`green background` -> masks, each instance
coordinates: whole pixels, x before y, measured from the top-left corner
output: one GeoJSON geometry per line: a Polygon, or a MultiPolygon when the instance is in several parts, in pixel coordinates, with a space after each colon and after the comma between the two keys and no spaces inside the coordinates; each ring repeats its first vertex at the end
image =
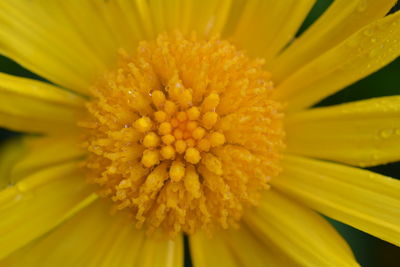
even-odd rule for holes
{"type": "MultiPolygon", "coordinates": [[[[346,88],[340,92],[320,102],[317,106],[324,106],[357,100],[380,96],[400,95],[400,59],[397,59],[386,67],[366,78],[346,88]]],[[[378,239],[344,224],[331,220],[332,223],[346,239],[352,248],[358,260],[362,266],[369,267],[375,267],[380,266],[391,267],[400,266],[400,248],[378,239]]],[[[0,72],[8,73],[20,76],[28,77],[41,80],[43,79],[23,68],[11,60],[4,57],[0,56],[0,72]]],[[[303,31],[331,4],[332,0],[319,0],[310,13],[300,30],[299,34],[303,31]]],[[[400,162],[381,166],[368,168],[373,171],[399,179],[400,179],[400,162]]],[[[11,136],[19,134],[0,128],[0,142],[2,142],[11,136]]],[[[186,256],[185,261],[185,266],[191,266],[190,258],[186,256]]],[[[400,2],[390,11],[393,12],[400,9],[400,2]]]]}

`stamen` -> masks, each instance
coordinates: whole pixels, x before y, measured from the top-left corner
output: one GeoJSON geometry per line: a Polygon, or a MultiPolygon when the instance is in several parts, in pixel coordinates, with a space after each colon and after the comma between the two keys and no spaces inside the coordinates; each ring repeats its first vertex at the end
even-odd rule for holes
{"type": "Polygon", "coordinates": [[[150,130],[152,126],[152,122],[151,122],[150,118],[146,117],[141,117],[141,118],[135,121],[135,127],[138,131],[143,133],[148,131],[150,130]]]}
{"type": "Polygon", "coordinates": [[[143,145],[148,148],[158,147],[156,146],[158,146],[160,142],[160,138],[159,137],[156,133],[152,132],[151,132],[147,134],[146,135],[143,140],[143,145]]]}
{"type": "Polygon", "coordinates": [[[196,164],[200,161],[201,157],[199,152],[196,148],[190,147],[186,150],[185,156],[186,157],[184,157],[187,162],[194,164],[196,164]]]}
{"type": "Polygon", "coordinates": [[[203,138],[206,132],[202,127],[198,127],[192,131],[192,137],[197,140],[199,140],[203,138]]]}
{"type": "Polygon", "coordinates": [[[142,159],[141,161],[144,166],[148,168],[149,168],[159,163],[159,155],[157,151],[149,150],[145,150],[143,153],[142,159]]]}
{"type": "Polygon", "coordinates": [[[179,161],[173,161],[170,168],[170,176],[173,181],[177,182],[181,180],[184,176],[185,174],[185,167],[183,163],[179,161]]]}
{"type": "Polygon", "coordinates": [[[161,228],[169,235],[173,236],[182,231],[191,234],[200,229],[208,231],[218,227],[225,228],[236,224],[247,206],[256,204],[261,191],[268,188],[268,181],[279,173],[280,152],[283,146],[282,107],[272,97],[274,90],[269,73],[264,70],[262,60],[252,60],[228,42],[217,39],[200,40],[194,35],[187,39],[178,32],[170,35],[162,34],[153,42],[141,42],[135,55],[122,54],[119,68],[106,74],[92,89],[93,98],[87,105],[89,118],[80,124],[86,128],[84,145],[89,153],[86,162],[89,181],[99,186],[99,194],[115,201],[115,209],[130,209],[138,227],[146,226],[150,232],[161,228]]]}
{"type": "Polygon", "coordinates": [[[192,108],[188,109],[187,114],[189,119],[193,121],[197,120],[199,117],[200,116],[200,112],[198,108],[196,107],[190,107],[192,108]]]}
{"type": "Polygon", "coordinates": [[[171,123],[167,122],[164,122],[160,124],[158,130],[161,135],[166,135],[170,134],[172,130],[172,126],[171,123]]]}

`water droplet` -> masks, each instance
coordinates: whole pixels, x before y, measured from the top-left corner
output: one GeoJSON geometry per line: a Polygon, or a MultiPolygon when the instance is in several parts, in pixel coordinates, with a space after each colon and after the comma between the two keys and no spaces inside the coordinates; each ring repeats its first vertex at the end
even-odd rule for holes
{"type": "Polygon", "coordinates": [[[16,188],[21,192],[23,192],[27,191],[27,187],[24,182],[20,182],[16,184],[16,188]]]}

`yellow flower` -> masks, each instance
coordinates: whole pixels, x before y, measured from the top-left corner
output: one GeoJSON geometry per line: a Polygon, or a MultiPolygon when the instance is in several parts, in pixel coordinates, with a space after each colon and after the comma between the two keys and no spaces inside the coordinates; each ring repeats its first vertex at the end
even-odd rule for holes
{"type": "Polygon", "coordinates": [[[393,162],[400,160],[400,96],[383,97],[328,107],[312,108],[317,102],[386,65],[400,55],[400,12],[385,16],[396,1],[337,0],[300,38],[293,38],[315,0],[249,1],[223,0],[107,0],[0,0],[0,52],[47,79],[54,84],[0,74],[0,126],[27,134],[9,141],[0,149],[0,266],[183,266],[183,236],[187,233],[194,266],[358,266],[351,251],[342,238],[319,213],[343,222],[394,244],[400,245],[400,181],[358,168],[393,162]]]}

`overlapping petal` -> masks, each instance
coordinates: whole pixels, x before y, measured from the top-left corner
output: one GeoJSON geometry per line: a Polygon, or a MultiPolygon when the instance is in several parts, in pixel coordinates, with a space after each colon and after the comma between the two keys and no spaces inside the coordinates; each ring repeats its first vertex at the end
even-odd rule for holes
{"type": "Polygon", "coordinates": [[[180,30],[182,33],[187,34],[194,32],[203,37],[212,36],[218,34],[220,34],[226,23],[233,0],[222,0],[218,1],[210,0],[198,1],[188,0],[174,0],[170,1],[160,0],[152,0],[150,1],[136,1],[140,7],[141,14],[146,26],[149,37],[153,39],[160,33],[168,31],[180,30]]]}
{"type": "Polygon", "coordinates": [[[266,243],[273,243],[273,245],[282,251],[299,266],[358,266],[349,247],[339,234],[335,230],[325,219],[308,208],[280,194],[273,190],[266,192],[259,207],[245,217],[244,222],[248,224],[253,233],[266,243]]]}
{"type": "Polygon", "coordinates": [[[324,12],[318,20],[314,23],[281,54],[271,62],[267,62],[274,74],[275,82],[279,83],[286,79],[294,72],[335,46],[366,25],[386,15],[396,2],[396,0],[382,0],[378,1],[368,0],[355,0],[351,1],[345,0],[335,0],[331,5],[326,12],[324,12]]]}
{"type": "Polygon", "coordinates": [[[75,126],[78,113],[82,112],[82,108],[84,99],[74,94],[43,82],[22,78],[0,73],[0,126],[14,130],[20,131],[46,133],[63,133],[71,131],[75,126]]]}
{"type": "Polygon", "coordinates": [[[194,267],[211,266],[241,267],[241,263],[230,249],[226,242],[220,237],[216,237],[212,239],[208,238],[205,233],[199,233],[190,237],[190,252],[194,267]]]}
{"type": "Polygon", "coordinates": [[[44,234],[65,220],[92,199],[90,196],[93,190],[85,181],[84,177],[78,173],[77,162],[70,162],[42,170],[34,173],[15,184],[0,191],[0,234],[0,260],[12,252],[22,247],[34,239],[44,234]]]}
{"type": "Polygon", "coordinates": [[[89,0],[85,1],[70,0],[64,1],[29,1],[25,0],[19,1],[5,0],[0,3],[0,37],[2,41],[0,45],[0,52],[40,75],[55,83],[80,93],[87,94],[92,83],[109,68],[115,66],[118,56],[118,52],[121,48],[129,52],[135,51],[140,40],[155,38],[160,32],[175,30],[180,30],[184,33],[195,31],[202,36],[209,36],[220,33],[225,25],[231,3],[231,0],[213,1],[185,1],[181,0],[167,1],[154,0],[150,1],[137,0],[133,1],[122,0],[108,1],[89,0]]]}
{"type": "Polygon", "coordinates": [[[105,201],[99,200],[80,211],[72,218],[61,225],[49,234],[31,243],[19,251],[12,254],[0,263],[5,266],[15,267],[20,266],[68,266],[85,267],[94,266],[99,267],[118,266],[123,267],[140,266],[181,267],[183,260],[183,252],[182,241],[179,237],[176,241],[154,239],[145,235],[144,231],[137,230],[128,213],[120,212],[114,215],[110,214],[110,205],[105,201]]]}
{"type": "MultiPolygon", "coordinates": [[[[0,2],[0,37],[2,41],[0,45],[0,53],[9,57],[38,74],[59,85],[81,92],[87,92],[92,80],[106,67],[105,62],[101,60],[101,54],[95,53],[96,49],[91,47],[80,34],[78,30],[83,30],[86,26],[79,26],[78,21],[73,22],[73,16],[69,16],[69,12],[75,11],[77,15],[79,10],[70,10],[74,6],[67,5],[63,6],[60,1],[19,1],[5,0],[0,2]]],[[[108,28],[94,23],[90,24],[92,31],[103,31],[108,28]]],[[[83,19],[90,18],[97,9],[88,9],[83,19]]],[[[88,1],[84,1],[83,7],[88,5],[88,1]]],[[[96,45],[100,47],[104,44],[100,42],[96,45]]],[[[105,34],[99,34],[98,40],[105,34]]],[[[89,33],[86,37],[92,37],[89,33]]]]}
{"type": "Polygon", "coordinates": [[[19,136],[7,141],[0,149],[0,189],[10,184],[14,184],[35,172],[55,165],[64,163],[82,158],[84,153],[79,146],[79,137],[72,134],[70,135],[40,136],[19,136]]]}
{"type": "Polygon", "coordinates": [[[287,110],[290,112],[311,106],[326,97],[334,93],[348,85],[376,71],[392,61],[400,55],[400,12],[398,12],[376,21],[366,26],[338,45],[303,67],[289,77],[277,87],[277,98],[287,102],[288,104],[287,110]]]}
{"type": "Polygon", "coordinates": [[[279,1],[269,0],[252,0],[247,2],[235,1],[232,10],[241,9],[231,13],[227,27],[224,34],[242,49],[246,50],[250,55],[263,58],[267,63],[293,38],[304,19],[315,2],[315,0],[283,0],[279,1]]]}
{"type": "Polygon", "coordinates": [[[389,96],[329,107],[317,108],[296,113],[290,115],[286,117],[287,147],[289,153],[331,160],[359,166],[372,166],[400,160],[400,150],[398,146],[400,142],[400,96],[389,96]]]}
{"type": "Polygon", "coordinates": [[[0,189],[2,189],[9,185],[10,181],[10,174],[12,167],[18,160],[23,153],[25,149],[22,143],[20,138],[13,138],[1,143],[0,149],[0,189]]]}
{"type": "Polygon", "coordinates": [[[291,195],[296,199],[318,211],[328,216],[357,228],[394,244],[400,245],[400,181],[368,171],[333,163],[293,156],[286,156],[283,163],[283,172],[281,176],[272,181],[273,186],[281,191],[291,195]]]}

